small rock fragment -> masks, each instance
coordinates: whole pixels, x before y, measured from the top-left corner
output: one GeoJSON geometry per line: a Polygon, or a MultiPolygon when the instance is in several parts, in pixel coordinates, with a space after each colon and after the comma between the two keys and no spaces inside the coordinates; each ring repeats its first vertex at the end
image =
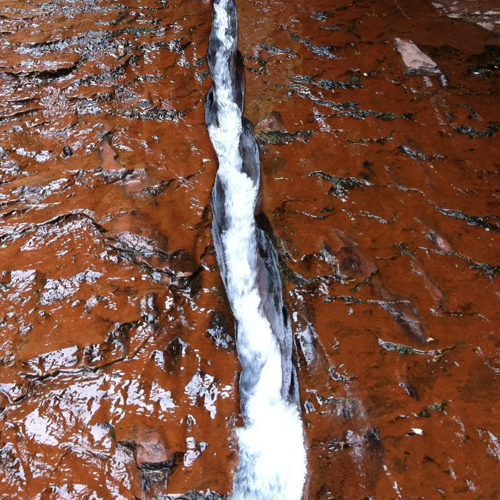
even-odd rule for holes
{"type": "Polygon", "coordinates": [[[135,429],[134,441],[136,445],[135,452],[135,458],[138,469],[157,469],[170,467],[173,457],[168,449],[168,445],[164,436],[154,429],[142,426],[135,429]]]}
{"type": "Polygon", "coordinates": [[[279,112],[273,111],[263,120],[257,124],[257,129],[262,132],[281,132],[286,133],[288,132],[285,126],[281,115],[279,112]]]}
{"type": "Polygon", "coordinates": [[[117,181],[123,178],[127,174],[127,170],[120,165],[117,160],[117,154],[108,142],[104,141],[99,149],[99,153],[101,161],[102,175],[108,184],[109,183],[117,181]]]}
{"type": "Polygon", "coordinates": [[[447,81],[446,77],[434,61],[417,47],[418,46],[411,41],[406,41],[396,38],[395,43],[396,48],[400,54],[407,69],[407,74],[412,75],[434,75],[438,76],[442,86],[447,86],[447,81]]]}

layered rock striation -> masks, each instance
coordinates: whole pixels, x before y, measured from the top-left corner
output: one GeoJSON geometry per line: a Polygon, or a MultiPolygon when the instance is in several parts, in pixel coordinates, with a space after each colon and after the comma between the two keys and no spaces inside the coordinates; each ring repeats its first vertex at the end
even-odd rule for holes
{"type": "MultiPolygon", "coordinates": [[[[246,80],[245,117],[254,124],[261,167],[258,226],[266,228],[262,243],[274,239],[284,292],[283,305],[291,312],[292,348],[306,439],[308,471],[304,499],[402,498],[497,498],[499,494],[499,280],[499,45],[495,2],[436,2],[411,0],[307,1],[238,0],[240,71],[246,80]],[[399,39],[425,62],[416,69],[405,64],[399,39]]],[[[232,492],[239,451],[237,429],[242,427],[238,378],[242,368],[238,359],[230,303],[215,255],[210,198],[218,163],[206,129],[204,104],[211,82],[207,60],[212,4],[197,0],[1,2],[0,83],[0,498],[221,498],[232,492]]],[[[249,157],[250,186],[256,185],[255,151],[249,157]]],[[[280,386],[280,398],[289,393],[288,382],[280,386]]]]}

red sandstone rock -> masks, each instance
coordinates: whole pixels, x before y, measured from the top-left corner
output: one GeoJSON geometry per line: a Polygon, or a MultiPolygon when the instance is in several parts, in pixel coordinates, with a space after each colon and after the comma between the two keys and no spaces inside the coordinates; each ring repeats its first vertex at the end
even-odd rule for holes
{"type": "MultiPolygon", "coordinates": [[[[246,66],[246,116],[258,127],[262,163],[263,211],[269,220],[282,261],[284,287],[293,322],[310,475],[304,498],[498,498],[499,380],[499,313],[498,42],[493,0],[471,12],[467,3],[385,0],[337,3],[320,0],[291,3],[266,0],[239,3],[240,47],[246,66]],[[397,38],[413,41],[449,77],[449,87],[441,87],[419,75],[409,75],[393,44],[397,38]],[[462,19],[494,25],[485,29],[462,19]]],[[[180,1],[113,4],[106,2],[30,5],[13,0],[3,3],[0,102],[0,387],[4,409],[0,416],[0,498],[151,498],[197,491],[229,492],[238,454],[234,430],[240,424],[237,388],[238,362],[232,344],[232,321],[211,248],[209,197],[217,165],[204,126],[203,102],[209,85],[205,60],[210,22],[210,3],[180,1]],[[166,477],[150,476],[148,492],[137,465],[171,460],[174,449],[179,463],[166,477]],[[200,381],[204,397],[190,397],[185,388],[200,381]],[[130,446],[136,427],[143,429],[135,455],[130,446]]]]}
{"type": "Polygon", "coordinates": [[[282,116],[279,112],[273,111],[270,115],[263,120],[257,124],[256,129],[255,127],[256,132],[262,131],[263,132],[287,132],[282,116]]]}
{"type": "Polygon", "coordinates": [[[157,430],[146,427],[140,427],[133,430],[133,440],[135,447],[134,453],[136,462],[139,468],[149,468],[170,467],[173,456],[169,449],[165,437],[157,430]]]}

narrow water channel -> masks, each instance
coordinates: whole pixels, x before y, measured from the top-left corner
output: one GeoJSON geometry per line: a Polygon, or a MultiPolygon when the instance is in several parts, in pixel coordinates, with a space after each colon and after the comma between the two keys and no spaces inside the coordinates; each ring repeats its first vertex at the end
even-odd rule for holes
{"type": "Polygon", "coordinates": [[[211,197],[213,216],[212,232],[220,270],[236,324],[238,356],[242,367],[239,386],[244,427],[238,431],[239,451],[239,465],[234,478],[233,500],[301,499],[306,471],[306,465],[302,423],[299,412],[299,400],[295,370],[291,361],[292,349],[292,337],[289,315],[283,303],[277,253],[269,235],[257,224],[255,216],[260,196],[260,172],[259,153],[250,122],[243,118],[244,90],[243,74],[237,47],[237,15],[234,0],[214,0],[208,58],[213,83],[206,100],[205,113],[210,138],[218,158],[219,166],[211,197]]]}

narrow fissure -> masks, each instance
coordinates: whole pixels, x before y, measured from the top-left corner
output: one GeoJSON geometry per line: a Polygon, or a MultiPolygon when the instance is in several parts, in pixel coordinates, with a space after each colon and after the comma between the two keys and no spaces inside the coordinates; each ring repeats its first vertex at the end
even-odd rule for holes
{"type": "Polygon", "coordinates": [[[237,350],[242,369],[239,382],[240,402],[244,427],[238,430],[239,462],[233,485],[233,500],[297,500],[301,499],[306,472],[306,461],[296,372],[292,362],[292,333],[289,315],[283,303],[281,282],[277,252],[268,234],[257,224],[255,216],[258,209],[260,194],[260,168],[259,153],[251,123],[243,117],[244,95],[243,69],[237,47],[237,15],[234,0],[214,0],[212,10],[212,27],[209,41],[208,62],[213,82],[205,103],[205,118],[210,138],[218,159],[219,164],[211,197],[213,215],[212,232],[219,267],[235,321],[237,350]]]}

